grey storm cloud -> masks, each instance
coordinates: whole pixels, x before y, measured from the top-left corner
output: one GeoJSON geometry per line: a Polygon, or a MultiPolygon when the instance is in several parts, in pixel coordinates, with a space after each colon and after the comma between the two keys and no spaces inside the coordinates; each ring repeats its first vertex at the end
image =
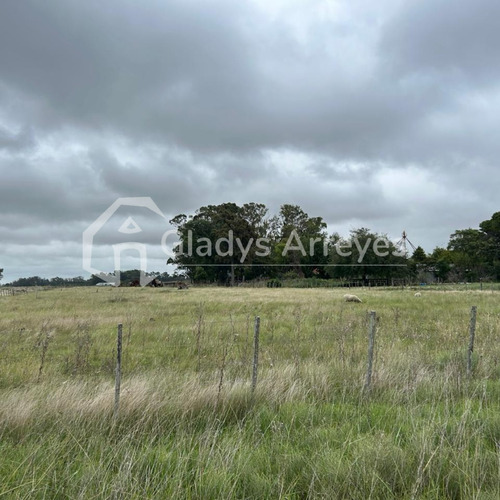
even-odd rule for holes
{"type": "MultiPolygon", "coordinates": [[[[311,48],[305,47],[276,21],[272,22],[248,3],[220,2],[161,2],[150,0],[140,4],[129,2],[71,2],[56,0],[47,3],[5,1],[2,7],[0,44],[13,50],[3,50],[0,55],[4,83],[41,100],[38,120],[45,126],[59,127],[65,125],[117,130],[141,140],[170,141],[191,148],[204,150],[279,147],[323,148],[340,157],[364,157],[379,153],[390,158],[393,142],[407,142],[418,124],[441,101],[448,101],[447,91],[435,85],[413,85],[384,73],[384,54],[392,55],[395,64],[400,61],[401,53],[377,52],[376,46],[363,49],[372,60],[365,69],[357,60],[355,46],[360,35],[332,22],[330,31],[323,29],[311,48]]],[[[396,18],[388,26],[387,40],[379,45],[398,45],[401,29],[396,18]]]]}
{"type": "Polygon", "coordinates": [[[405,2],[387,21],[381,40],[381,49],[388,54],[395,71],[401,74],[429,73],[430,77],[439,75],[446,81],[475,86],[496,87],[499,74],[497,46],[500,42],[500,32],[498,28],[498,20],[500,16],[500,4],[493,0],[482,0],[474,3],[449,0],[436,0],[432,2],[405,2]]]}
{"type": "Polygon", "coordinates": [[[22,128],[18,133],[13,133],[6,129],[0,129],[0,148],[8,152],[12,152],[21,151],[28,148],[33,147],[35,143],[33,135],[32,130],[28,128],[22,128]]]}
{"type": "Polygon", "coordinates": [[[241,0],[146,0],[142,1],[4,0],[0,5],[0,267],[6,267],[6,279],[37,272],[32,262],[54,259],[42,269],[56,276],[58,267],[80,274],[79,239],[83,230],[119,196],[151,196],[168,218],[179,213],[192,213],[202,205],[225,202],[263,202],[275,213],[283,203],[299,204],[312,215],[322,215],[334,231],[344,232],[361,225],[397,236],[405,227],[429,252],[434,245],[445,245],[452,230],[476,225],[497,210],[500,93],[497,48],[500,42],[500,5],[495,1],[422,0],[417,2],[348,0],[241,0]],[[21,247],[30,248],[37,257],[28,259],[21,247]]]}

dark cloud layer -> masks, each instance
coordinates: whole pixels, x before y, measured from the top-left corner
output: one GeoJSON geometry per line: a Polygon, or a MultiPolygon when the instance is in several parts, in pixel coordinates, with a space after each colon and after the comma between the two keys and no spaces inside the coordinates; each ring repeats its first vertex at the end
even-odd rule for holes
{"type": "Polygon", "coordinates": [[[80,240],[82,231],[119,196],[151,196],[168,217],[210,203],[260,201],[276,212],[282,203],[297,203],[312,215],[323,215],[333,231],[345,232],[361,224],[397,236],[404,228],[429,251],[436,245],[444,245],[453,229],[476,225],[499,209],[497,190],[500,178],[497,169],[500,97],[498,59],[500,5],[496,1],[460,2],[449,0],[423,0],[418,2],[345,0],[247,1],[146,0],[142,1],[2,0],[0,10],[0,267],[6,267],[6,279],[28,274],[81,274],[80,240]],[[38,268],[32,262],[49,263],[38,268]]]}

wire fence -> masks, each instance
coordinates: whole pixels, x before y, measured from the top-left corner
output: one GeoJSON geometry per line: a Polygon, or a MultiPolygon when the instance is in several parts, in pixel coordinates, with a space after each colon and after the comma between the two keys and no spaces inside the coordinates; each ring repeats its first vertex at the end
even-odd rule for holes
{"type": "Polygon", "coordinates": [[[28,293],[28,289],[24,288],[0,288],[0,296],[8,296],[19,295],[23,294],[28,293]]]}
{"type": "MultiPolygon", "coordinates": [[[[475,327],[470,326],[467,311],[463,311],[456,323],[464,333],[456,335],[456,328],[451,329],[443,347],[443,334],[440,330],[447,319],[437,314],[422,325],[414,318],[405,317],[397,307],[390,314],[386,311],[383,317],[374,319],[374,312],[357,310],[328,312],[308,315],[299,309],[289,316],[262,316],[257,320],[252,314],[234,315],[224,318],[213,316],[201,311],[186,324],[178,325],[159,320],[139,327],[133,319],[122,323],[123,346],[122,368],[125,375],[139,374],[152,369],[159,369],[179,373],[195,373],[207,380],[215,380],[222,368],[227,379],[255,380],[256,362],[260,368],[269,369],[289,364],[299,367],[306,363],[336,364],[346,368],[370,366],[375,373],[380,362],[385,363],[390,352],[416,346],[427,351],[427,356],[443,357],[443,349],[451,353],[463,352],[468,375],[474,376],[473,360],[475,327]],[[372,362],[366,357],[370,346],[372,362]],[[259,337],[256,348],[256,333],[259,337]]],[[[0,339],[0,386],[6,387],[29,381],[38,382],[56,377],[90,376],[111,377],[116,373],[116,327],[97,331],[92,321],[76,320],[70,329],[62,332],[48,321],[35,330],[20,328],[16,331],[2,332],[0,339]]],[[[500,320],[494,313],[478,316],[484,334],[490,343],[500,344],[500,320]]]]}

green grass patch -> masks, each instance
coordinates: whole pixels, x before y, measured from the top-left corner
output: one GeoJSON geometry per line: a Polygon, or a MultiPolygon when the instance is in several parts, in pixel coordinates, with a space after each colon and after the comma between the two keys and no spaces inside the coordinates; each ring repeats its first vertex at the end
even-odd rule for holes
{"type": "Polygon", "coordinates": [[[327,499],[500,498],[500,294],[495,290],[459,290],[424,289],[418,299],[412,290],[359,289],[363,304],[343,303],[341,289],[193,288],[188,290],[144,289],[74,289],[41,291],[0,299],[0,498],[240,498],[327,499]],[[119,417],[113,420],[116,324],[123,323],[123,375],[119,417]],[[367,312],[374,309],[378,316],[372,389],[363,391],[368,347],[367,312]],[[470,306],[479,306],[472,378],[465,371],[470,306]],[[254,395],[251,391],[254,316],[261,317],[258,385],[254,395]]]}

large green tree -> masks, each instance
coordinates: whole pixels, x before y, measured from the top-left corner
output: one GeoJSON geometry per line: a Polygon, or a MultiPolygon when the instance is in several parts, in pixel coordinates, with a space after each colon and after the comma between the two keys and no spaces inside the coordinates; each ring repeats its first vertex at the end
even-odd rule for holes
{"type": "Polygon", "coordinates": [[[468,228],[455,231],[450,237],[447,249],[452,262],[451,267],[451,276],[455,279],[460,279],[473,280],[485,278],[490,279],[500,279],[500,212],[495,212],[490,219],[483,221],[479,224],[479,229],[468,228]]]}
{"type": "Polygon", "coordinates": [[[441,281],[446,281],[449,277],[453,264],[453,259],[452,252],[446,249],[440,247],[436,247],[428,258],[429,269],[432,270],[436,278],[441,281]]]}
{"type": "Polygon", "coordinates": [[[412,281],[426,279],[422,277],[428,270],[429,263],[428,261],[428,257],[424,249],[420,245],[414,249],[413,253],[408,260],[408,276],[412,281]]]}
{"type": "Polygon", "coordinates": [[[328,270],[331,277],[352,280],[360,280],[366,285],[372,280],[385,280],[389,281],[393,278],[405,278],[408,272],[406,256],[402,256],[394,244],[390,241],[386,235],[375,233],[366,228],[360,228],[351,231],[349,238],[340,238],[332,248],[330,261],[332,265],[328,270]]]}
{"type": "Polygon", "coordinates": [[[260,238],[264,238],[267,232],[266,208],[263,204],[249,203],[241,207],[234,203],[224,203],[219,205],[210,205],[202,207],[192,216],[178,215],[170,221],[176,228],[181,244],[177,247],[175,257],[168,262],[178,265],[181,269],[185,269],[188,276],[195,281],[213,281],[234,283],[236,279],[253,278],[260,272],[259,265],[262,257],[265,252],[257,243],[260,238]]]}
{"type": "Polygon", "coordinates": [[[328,245],[325,249],[325,243],[328,243],[327,226],[321,217],[310,217],[299,205],[285,204],[281,206],[279,214],[270,220],[270,235],[273,239],[273,263],[282,264],[282,268],[276,269],[281,273],[294,274],[298,277],[310,277],[324,274],[324,266],[328,263],[329,253],[328,245]]]}
{"type": "Polygon", "coordinates": [[[176,251],[176,256],[168,261],[186,270],[190,278],[196,281],[234,282],[234,280],[250,279],[262,276],[274,277],[293,272],[297,277],[318,275],[323,266],[328,262],[328,249],[324,252],[324,241],[327,237],[326,224],[321,217],[311,217],[297,205],[283,204],[276,216],[268,218],[266,205],[255,203],[248,203],[238,207],[234,202],[202,207],[192,216],[178,215],[170,221],[176,228],[181,242],[176,251]],[[224,243],[215,248],[217,241],[224,243]]]}
{"type": "Polygon", "coordinates": [[[500,212],[495,212],[491,218],[480,223],[480,228],[486,237],[486,242],[484,252],[487,264],[491,273],[497,280],[500,279],[500,212]]]}
{"type": "Polygon", "coordinates": [[[447,247],[451,254],[455,279],[464,280],[475,280],[480,278],[487,274],[488,262],[487,253],[488,243],[485,233],[477,229],[467,228],[469,229],[457,230],[451,236],[447,247]]]}

